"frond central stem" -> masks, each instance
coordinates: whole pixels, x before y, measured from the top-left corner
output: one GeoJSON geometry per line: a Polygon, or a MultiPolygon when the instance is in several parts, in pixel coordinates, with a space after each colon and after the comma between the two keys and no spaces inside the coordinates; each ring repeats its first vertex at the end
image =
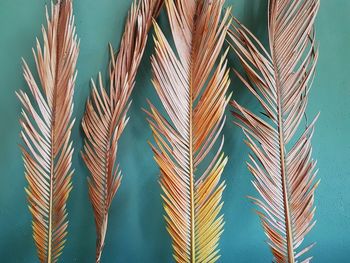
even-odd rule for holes
{"type": "Polygon", "coordinates": [[[190,61],[189,80],[190,87],[189,88],[189,155],[190,177],[190,192],[191,224],[191,263],[196,263],[196,255],[195,232],[195,193],[194,194],[195,189],[194,164],[193,159],[193,100],[194,102],[193,93],[193,63],[194,57],[193,53],[194,51],[193,49],[194,45],[193,40],[193,36],[196,30],[196,15],[193,19],[194,21],[193,26],[194,24],[191,44],[191,48],[192,46],[190,57],[191,57],[190,61]]]}
{"type": "Polygon", "coordinates": [[[278,65],[276,57],[275,50],[276,49],[274,40],[271,48],[273,64],[275,65],[274,68],[275,79],[277,87],[276,93],[277,95],[278,124],[278,131],[280,151],[280,164],[283,194],[283,202],[285,214],[285,225],[287,244],[288,263],[295,263],[295,259],[293,245],[293,239],[292,224],[291,220],[289,198],[288,181],[286,169],[285,158],[285,146],[283,122],[282,96],[281,94],[282,88],[280,81],[280,75],[277,66],[278,65]]]}
{"type": "Polygon", "coordinates": [[[50,184],[49,209],[49,215],[48,222],[49,220],[48,233],[48,240],[47,263],[50,263],[54,261],[52,248],[53,244],[53,231],[56,226],[53,225],[55,219],[55,215],[53,213],[55,185],[56,176],[55,161],[59,154],[61,147],[55,143],[57,139],[55,135],[57,122],[56,118],[57,110],[57,97],[59,96],[59,92],[63,92],[58,90],[59,84],[60,65],[61,53],[64,43],[64,37],[61,32],[63,26],[63,30],[65,30],[66,22],[67,24],[66,18],[62,13],[63,5],[68,4],[62,1],[58,1],[53,8],[57,8],[57,15],[54,19],[56,20],[57,26],[56,38],[55,63],[53,87],[52,98],[51,135],[50,133],[51,145],[50,184]]]}
{"type": "Polygon", "coordinates": [[[192,71],[190,74],[190,88],[189,97],[190,101],[189,106],[189,154],[190,176],[190,199],[191,205],[190,203],[191,209],[191,262],[194,263],[196,262],[195,243],[195,212],[194,191],[194,177],[193,156],[193,103],[193,94],[192,75],[192,71]]]}
{"type": "MultiPolygon", "coordinates": [[[[107,137],[105,148],[104,159],[103,157],[104,163],[104,168],[105,176],[103,179],[103,184],[102,188],[103,194],[103,210],[101,231],[98,235],[98,239],[96,243],[96,263],[100,262],[104,245],[107,228],[108,221],[109,191],[109,186],[111,182],[112,178],[114,163],[113,154],[111,150],[111,147],[113,135],[113,121],[111,116],[108,120],[107,137]]],[[[111,103],[110,111],[112,116],[114,115],[115,106],[111,103]]]]}
{"type": "Polygon", "coordinates": [[[49,215],[48,222],[49,220],[48,233],[48,240],[47,263],[52,263],[52,255],[53,217],[53,198],[55,174],[55,166],[54,168],[55,159],[58,153],[58,149],[56,149],[55,126],[56,128],[56,111],[57,103],[56,103],[58,91],[58,85],[59,63],[61,43],[59,38],[60,34],[61,2],[58,2],[57,28],[56,45],[56,54],[54,82],[52,97],[52,116],[50,134],[51,145],[50,176],[50,180],[49,203],[49,215]]]}

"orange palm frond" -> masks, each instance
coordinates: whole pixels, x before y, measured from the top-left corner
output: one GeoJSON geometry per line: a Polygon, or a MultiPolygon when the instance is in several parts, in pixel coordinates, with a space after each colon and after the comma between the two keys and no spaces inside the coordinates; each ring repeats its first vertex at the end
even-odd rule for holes
{"type": "Polygon", "coordinates": [[[222,152],[223,136],[216,151],[212,151],[219,137],[225,121],[224,111],[229,99],[226,94],[230,82],[226,62],[226,53],[219,59],[223,44],[230,22],[228,9],[221,20],[222,8],[225,1],[197,0],[165,0],[175,46],[175,51],[170,45],[159,27],[155,23],[156,41],[156,47],[155,54],[152,58],[153,76],[153,83],[167,114],[163,116],[150,102],[149,121],[157,146],[152,146],[155,159],[160,168],[161,173],[160,182],[163,193],[164,208],[166,213],[167,229],[172,239],[173,247],[173,255],[176,262],[215,262],[220,257],[218,246],[219,240],[223,230],[224,220],[221,211],[223,203],[221,199],[226,184],[220,179],[227,160],[222,152]]]}
{"type": "Polygon", "coordinates": [[[238,76],[258,100],[264,109],[266,118],[259,117],[241,106],[236,101],[232,102],[237,123],[243,130],[247,138],[246,142],[254,154],[249,156],[250,160],[248,167],[255,179],[253,183],[262,199],[252,198],[253,202],[260,207],[259,215],[275,260],[279,263],[310,262],[312,257],[301,260],[302,256],[311,249],[312,245],[302,249],[301,245],[305,237],[314,226],[314,193],[318,183],[315,179],[317,173],[315,169],[316,163],[311,156],[312,149],[311,141],[317,116],[300,136],[296,135],[304,115],[307,104],[309,91],[314,74],[318,56],[318,52],[315,46],[314,21],[319,7],[319,0],[269,0],[269,52],[251,32],[237,21],[232,24],[232,29],[229,33],[231,46],[239,58],[248,77],[247,80],[237,72],[238,76]]]}
{"type": "Polygon", "coordinates": [[[115,57],[112,47],[110,47],[111,59],[109,70],[109,90],[106,90],[103,84],[101,74],[99,74],[99,90],[92,81],[93,88],[90,99],[88,100],[85,114],[83,118],[82,125],[86,138],[82,155],[91,175],[88,179],[89,185],[89,193],[94,212],[97,235],[96,250],[96,262],[100,262],[106,234],[107,228],[109,208],[114,197],[121,182],[121,172],[116,162],[118,141],[128,121],[127,114],[130,104],[129,99],[135,83],[136,73],[142,58],[147,41],[147,35],[152,23],[152,18],[158,14],[162,5],[163,0],[142,0],[139,2],[135,1],[132,6],[128,16],[123,37],[118,55],[115,57]]]}
{"type": "Polygon", "coordinates": [[[75,33],[74,18],[72,11],[72,2],[68,0],[61,0],[56,5],[51,4],[51,14],[46,9],[47,29],[42,29],[44,43],[42,47],[37,39],[37,51],[33,51],[40,82],[35,79],[25,61],[23,66],[25,79],[30,89],[30,95],[20,90],[17,95],[23,106],[21,122],[22,129],[21,136],[25,146],[21,147],[23,154],[25,170],[25,175],[29,185],[26,191],[28,196],[29,208],[33,217],[33,236],[36,244],[40,262],[57,262],[63,250],[66,239],[68,222],[67,218],[66,203],[72,188],[71,181],[73,172],[71,168],[73,149],[70,137],[74,120],[72,121],[74,87],[76,76],[75,68],[79,51],[79,44],[75,33]]]}

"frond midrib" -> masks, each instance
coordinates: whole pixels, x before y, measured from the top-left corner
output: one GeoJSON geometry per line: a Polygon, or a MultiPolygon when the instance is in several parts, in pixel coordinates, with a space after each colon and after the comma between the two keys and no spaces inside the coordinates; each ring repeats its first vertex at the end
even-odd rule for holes
{"type": "Polygon", "coordinates": [[[53,222],[54,218],[53,211],[53,197],[55,174],[54,176],[55,164],[55,159],[58,149],[55,149],[55,138],[56,116],[56,102],[58,90],[57,89],[58,81],[59,59],[60,52],[60,48],[59,44],[60,44],[59,34],[60,29],[59,24],[60,26],[61,6],[61,1],[54,8],[58,8],[57,23],[57,29],[56,50],[56,54],[55,77],[53,90],[52,107],[52,113],[50,135],[51,154],[50,155],[51,160],[50,161],[50,180],[49,213],[49,217],[48,238],[48,242],[47,263],[52,262],[52,250],[53,222]]]}
{"type": "Polygon", "coordinates": [[[270,39],[271,55],[272,62],[274,66],[274,76],[276,85],[277,105],[277,119],[279,144],[280,160],[280,168],[282,183],[283,202],[284,208],[287,247],[288,263],[295,263],[294,249],[293,242],[293,235],[291,217],[290,211],[289,196],[288,181],[288,177],[286,169],[285,150],[286,143],[284,137],[284,128],[283,111],[282,96],[281,92],[283,87],[280,81],[280,75],[278,67],[277,58],[278,51],[275,45],[275,39],[270,39]]]}

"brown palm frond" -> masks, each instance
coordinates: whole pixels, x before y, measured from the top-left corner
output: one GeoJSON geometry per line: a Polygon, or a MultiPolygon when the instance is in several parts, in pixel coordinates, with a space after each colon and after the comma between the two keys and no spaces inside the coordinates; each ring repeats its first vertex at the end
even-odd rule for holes
{"type": "Polygon", "coordinates": [[[226,53],[219,59],[222,47],[230,22],[228,9],[221,20],[222,8],[225,1],[197,0],[166,0],[166,5],[176,51],[173,50],[158,26],[155,23],[156,41],[156,47],[155,54],[152,58],[153,76],[153,83],[168,116],[163,116],[150,102],[149,121],[156,144],[152,148],[161,172],[160,182],[163,193],[164,206],[166,214],[167,229],[172,239],[173,247],[173,255],[176,262],[214,262],[220,257],[218,247],[219,240],[223,231],[224,219],[220,213],[223,203],[221,199],[225,184],[221,179],[221,175],[228,159],[222,154],[223,136],[216,152],[210,154],[219,137],[225,121],[224,112],[229,100],[226,94],[230,82],[228,71],[226,67],[226,53]]]}
{"type": "Polygon", "coordinates": [[[152,23],[152,18],[158,15],[163,2],[163,0],[142,0],[138,2],[135,0],[130,10],[126,24],[124,33],[118,55],[115,57],[112,47],[110,45],[111,60],[109,70],[109,90],[106,90],[103,84],[101,74],[99,74],[99,90],[92,81],[93,88],[90,99],[88,100],[85,114],[83,118],[82,125],[86,138],[82,155],[91,175],[88,179],[89,183],[89,193],[94,212],[97,235],[96,250],[96,262],[100,262],[102,252],[105,241],[108,219],[108,214],[111,203],[116,193],[121,181],[121,172],[116,162],[118,141],[128,121],[127,114],[130,104],[129,99],[135,83],[136,74],[144,52],[147,41],[147,35],[152,23]]]}
{"type": "Polygon", "coordinates": [[[33,51],[40,82],[36,81],[27,64],[24,61],[24,77],[30,89],[30,96],[21,90],[17,95],[23,106],[21,122],[22,129],[21,136],[25,144],[22,148],[25,170],[25,175],[29,185],[26,191],[28,195],[29,208],[33,217],[33,236],[36,244],[40,262],[57,262],[66,242],[67,228],[68,223],[67,218],[66,203],[72,188],[71,181],[73,172],[71,166],[73,150],[70,138],[74,121],[71,120],[73,109],[73,97],[76,74],[75,68],[79,51],[79,44],[76,37],[71,0],[63,0],[51,5],[51,14],[46,8],[47,28],[42,29],[44,43],[42,47],[37,39],[37,51],[33,51]]]}
{"type": "MultiPolygon", "coordinates": [[[[314,217],[314,193],[318,183],[314,180],[317,173],[315,169],[316,163],[311,156],[311,141],[317,117],[309,124],[301,135],[297,136],[300,124],[305,114],[310,86],[314,76],[318,53],[315,43],[314,22],[319,6],[319,0],[269,0],[269,52],[251,32],[237,21],[232,24],[232,29],[229,33],[231,45],[239,58],[249,79],[246,79],[236,72],[238,76],[258,100],[264,109],[267,119],[259,117],[241,106],[236,101],[232,102],[237,123],[243,130],[247,138],[246,142],[254,154],[250,156],[248,167],[255,179],[253,183],[260,195],[261,199],[252,198],[253,202],[260,207],[259,215],[273,253],[275,262],[288,263],[300,262],[305,253],[309,251],[313,245],[301,248],[302,241],[315,224],[314,217]]],[[[307,257],[302,262],[310,262],[313,257],[307,257]]]]}

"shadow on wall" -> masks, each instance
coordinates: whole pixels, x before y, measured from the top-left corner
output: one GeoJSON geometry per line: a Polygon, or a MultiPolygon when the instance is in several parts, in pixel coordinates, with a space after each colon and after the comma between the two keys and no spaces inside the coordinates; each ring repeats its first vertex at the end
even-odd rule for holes
{"type": "MultiPolygon", "coordinates": [[[[267,11],[267,1],[255,0],[246,0],[243,5],[244,15],[236,18],[255,34],[264,44],[267,43],[267,11]]],[[[235,152],[233,156],[229,156],[239,162],[234,165],[233,170],[233,174],[236,174],[238,168],[236,167],[244,163],[247,158],[248,157],[241,154],[239,154],[242,148],[246,146],[242,140],[237,140],[237,138],[243,137],[241,129],[233,123],[234,120],[231,114],[232,107],[229,104],[227,111],[227,119],[226,124],[223,130],[225,137],[224,151],[226,154],[235,152]]],[[[231,84],[229,90],[232,94],[231,100],[235,100],[240,103],[246,105],[253,105],[249,108],[259,110],[257,101],[254,97],[244,85],[232,71],[232,69],[237,69],[244,77],[245,75],[242,69],[240,62],[233,52],[230,51],[228,55],[228,66],[231,72],[230,71],[231,84]]],[[[228,184],[230,184],[230,180],[232,175],[228,175],[226,179],[228,184]]],[[[235,16],[235,10],[233,7],[233,16],[235,16]]],[[[226,191],[230,191],[230,189],[226,189],[226,191]]]]}
{"type": "MultiPolygon", "coordinates": [[[[162,206],[161,191],[158,181],[159,177],[159,168],[153,158],[153,153],[150,146],[148,145],[148,141],[152,141],[153,137],[147,120],[147,116],[143,109],[150,110],[146,99],[151,99],[156,107],[162,108],[157,95],[151,82],[152,75],[151,64],[151,57],[154,53],[153,30],[151,30],[148,37],[148,43],[137,75],[136,84],[132,96],[132,103],[129,116],[131,117],[126,131],[124,135],[124,146],[128,142],[129,150],[124,151],[127,156],[123,157],[125,166],[123,167],[132,167],[128,176],[132,176],[134,181],[133,190],[137,197],[135,201],[137,210],[135,223],[140,233],[141,240],[137,241],[147,247],[148,253],[145,257],[151,262],[169,262],[172,258],[171,245],[171,241],[165,228],[164,211],[162,206]],[[137,166],[133,165],[137,162],[137,166]],[[145,241],[148,244],[144,245],[145,241]]],[[[157,20],[166,35],[171,37],[171,33],[169,29],[166,12],[163,10],[157,20]]]]}
{"type": "MultiPolygon", "coordinates": [[[[223,209],[226,223],[224,232],[220,246],[222,255],[221,262],[228,262],[237,257],[239,258],[242,253],[241,248],[235,244],[244,240],[245,246],[256,253],[247,253],[247,262],[255,261],[257,253],[269,253],[267,246],[264,243],[265,237],[263,232],[259,227],[259,220],[254,212],[255,206],[245,197],[248,195],[256,196],[257,194],[251,182],[252,177],[246,166],[249,150],[247,146],[244,142],[244,136],[241,128],[233,123],[235,121],[231,113],[232,108],[229,104],[226,113],[227,120],[223,130],[225,137],[225,142],[223,150],[230,158],[223,174],[223,178],[226,182],[227,186],[225,190],[223,198],[225,202],[223,209]],[[262,241],[259,243],[255,242],[257,236],[262,241]]],[[[235,17],[250,30],[261,40],[263,44],[267,44],[267,1],[255,0],[247,0],[236,8],[234,2],[232,12],[235,17]],[[239,16],[235,15],[242,14],[239,16]]],[[[245,105],[249,105],[249,109],[254,112],[258,112],[262,109],[255,98],[232,71],[233,68],[237,70],[245,77],[241,64],[236,55],[230,50],[228,57],[228,65],[230,69],[231,84],[229,90],[232,94],[231,100],[235,100],[239,103],[245,105]]]]}
{"type": "MultiPolygon", "coordinates": [[[[243,7],[244,15],[236,18],[255,34],[265,45],[267,42],[267,11],[267,1],[255,0],[246,0],[243,7]]],[[[257,101],[244,85],[232,71],[233,68],[239,71],[244,77],[245,75],[242,69],[241,64],[233,52],[229,52],[228,57],[228,66],[230,70],[231,84],[229,90],[232,94],[231,100],[235,100],[246,105],[253,105],[253,107],[259,106],[258,105],[257,101]]],[[[238,141],[238,145],[236,145],[237,141],[232,138],[241,137],[237,135],[242,134],[241,128],[237,127],[236,125],[232,124],[233,118],[231,114],[227,113],[227,122],[224,128],[223,132],[226,136],[226,142],[224,145],[224,151],[228,153],[232,152],[232,146],[235,148],[245,147],[243,141],[238,141]]],[[[232,110],[232,106],[228,106],[228,112],[232,110]]],[[[246,156],[239,155],[245,161],[246,156]]],[[[233,8],[233,16],[235,16],[235,11],[233,8]]]]}

